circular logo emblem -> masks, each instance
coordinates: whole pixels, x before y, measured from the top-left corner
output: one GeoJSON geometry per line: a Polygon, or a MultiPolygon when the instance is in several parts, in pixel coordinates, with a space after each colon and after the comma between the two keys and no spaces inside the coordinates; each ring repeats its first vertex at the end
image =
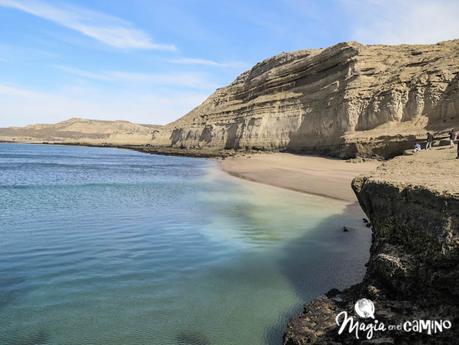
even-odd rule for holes
{"type": "Polygon", "coordinates": [[[359,317],[364,318],[374,318],[375,307],[373,302],[371,300],[363,298],[364,299],[360,299],[356,302],[354,307],[355,311],[359,317]]]}

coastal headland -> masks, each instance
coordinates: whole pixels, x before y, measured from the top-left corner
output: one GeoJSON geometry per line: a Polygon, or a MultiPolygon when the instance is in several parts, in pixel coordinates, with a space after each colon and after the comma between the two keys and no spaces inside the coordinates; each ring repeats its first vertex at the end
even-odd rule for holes
{"type": "Polygon", "coordinates": [[[333,289],[306,304],[301,315],[290,320],[284,338],[285,345],[321,344],[400,344],[452,344],[459,336],[457,325],[459,321],[459,296],[457,290],[459,283],[459,162],[456,158],[456,149],[443,146],[413,154],[412,150],[385,162],[372,161],[358,162],[278,153],[240,156],[228,158],[220,162],[221,168],[234,176],[257,182],[297,191],[346,200],[352,202],[356,197],[369,220],[373,237],[367,271],[362,282],[342,291],[333,289]],[[360,339],[356,338],[355,331],[340,333],[336,318],[342,311],[354,316],[354,304],[364,297],[374,302],[376,308],[375,319],[386,325],[410,325],[414,322],[444,322],[452,327],[433,334],[429,330],[410,331],[412,326],[394,330],[375,331],[370,339],[365,338],[366,332],[360,332],[360,339]]]}
{"type": "Polygon", "coordinates": [[[39,125],[0,129],[0,141],[121,147],[154,153],[226,158],[219,163],[222,169],[235,176],[288,189],[355,202],[350,185],[369,221],[373,235],[366,275],[361,283],[342,291],[332,290],[306,304],[302,315],[293,318],[287,327],[284,339],[284,344],[455,344],[459,336],[459,181],[459,162],[456,158],[456,149],[448,148],[448,131],[459,128],[459,39],[430,45],[367,46],[354,42],[344,42],[328,48],[283,53],[263,61],[238,77],[229,85],[217,90],[199,106],[178,120],[163,126],[140,125],[122,121],[97,121],[75,118],[53,125],[39,125]],[[376,307],[375,318],[387,324],[413,320],[449,320],[453,327],[435,335],[401,330],[378,332],[370,339],[356,339],[354,333],[338,334],[336,316],[343,311],[353,314],[354,303],[363,297],[373,301],[376,307]],[[413,154],[408,152],[417,143],[424,143],[427,130],[435,134],[434,149],[413,154]],[[300,156],[305,153],[343,158],[351,161],[300,156]],[[360,162],[362,158],[391,159],[384,162],[370,161],[360,162]]]}
{"type": "MultiPolygon", "coordinates": [[[[458,293],[459,279],[459,162],[456,158],[455,149],[439,148],[411,155],[397,157],[384,163],[375,171],[361,175],[353,180],[352,186],[362,208],[369,218],[373,236],[367,270],[363,282],[342,291],[334,289],[306,304],[302,315],[291,320],[284,337],[284,344],[455,344],[459,336],[459,297],[458,293]],[[400,329],[375,332],[371,339],[365,338],[365,332],[361,332],[361,338],[357,340],[355,332],[338,333],[336,318],[340,312],[345,311],[350,315],[355,315],[354,304],[363,297],[372,300],[375,306],[375,319],[386,325],[402,325],[406,322],[433,320],[434,321],[447,320],[452,326],[436,334],[429,334],[427,329],[400,329]]],[[[373,323],[372,318],[366,323],[373,323]]]]}
{"type": "Polygon", "coordinates": [[[210,156],[228,152],[277,151],[296,153],[320,154],[342,158],[365,157],[392,158],[425,139],[426,131],[432,131],[437,139],[445,141],[451,128],[459,128],[459,39],[434,44],[418,45],[364,45],[357,42],[343,42],[327,48],[302,50],[282,53],[261,61],[239,76],[227,86],[219,88],[200,105],[175,121],[161,126],[136,124],[125,121],[105,121],[76,118],[54,124],[42,124],[0,129],[0,141],[37,142],[100,145],[142,145],[157,153],[189,154],[210,156]]]}

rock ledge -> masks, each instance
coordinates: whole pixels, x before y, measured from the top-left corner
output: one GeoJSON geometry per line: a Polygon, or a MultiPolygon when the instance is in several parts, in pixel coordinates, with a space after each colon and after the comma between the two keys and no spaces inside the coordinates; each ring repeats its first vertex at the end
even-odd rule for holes
{"type": "Polygon", "coordinates": [[[408,157],[398,157],[392,161],[385,163],[372,175],[357,177],[353,182],[353,188],[363,209],[371,221],[373,228],[373,237],[366,274],[362,282],[343,291],[333,290],[305,305],[303,314],[289,322],[284,338],[284,344],[455,344],[459,338],[459,165],[452,150],[433,150],[408,157]],[[450,320],[453,328],[434,335],[398,331],[376,332],[371,340],[357,340],[353,334],[339,334],[335,319],[339,312],[346,311],[351,315],[355,315],[353,308],[356,301],[361,298],[368,298],[374,302],[376,309],[375,318],[386,324],[396,324],[409,320],[450,320]]]}

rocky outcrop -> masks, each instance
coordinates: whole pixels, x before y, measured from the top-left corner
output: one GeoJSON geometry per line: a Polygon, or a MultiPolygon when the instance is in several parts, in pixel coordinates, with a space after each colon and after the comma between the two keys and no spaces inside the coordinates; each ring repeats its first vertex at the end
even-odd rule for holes
{"type": "Polygon", "coordinates": [[[371,220],[373,237],[367,271],[363,282],[343,291],[334,290],[306,305],[302,315],[290,321],[284,339],[285,344],[455,344],[459,335],[459,164],[451,150],[435,150],[408,157],[399,157],[381,166],[375,174],[354,179],[353,188],[363,209],[371,220]],[[400,330],[376,332],[372,339],[357,340],[354,334],[344,333],[339,336],[335,317],[343,310],[354,316],[353,305],[359,298],[368,298],[375,302],[376,309],[375,318],[386,324],[397,324],[413,320],[450,320],[453,328],[433,335],[400,330]]]}
{"type": "Polygon", "coordinates": [[[72,118],[55,124],[40,124],[23,127],[0,128],[0,140],[4,141],[60,143],[77,144],[104,145],[114,146],[115,145],[147,145],[162,126],[136,124],[126,121],[109,121],[93,120],[78,118],[72,118]]]}
{"type": "Polygon", "coordinates": [[[459,39],[431,45],[367,46],[354,42],[341,43],[326,49],[305,50],[281,54],[261,62],[240,76],[228,86],[217,90],[202,104],[180,119],[166,126],[155,135],[152,145],[180,149],[225,150],[284,150],[296,152],[319,152],[343,157],[376,155],[388,157],[396,154],[409,147],[421,136],[425,135],[426,128],[440,131],[459,124],[459,39]]]}

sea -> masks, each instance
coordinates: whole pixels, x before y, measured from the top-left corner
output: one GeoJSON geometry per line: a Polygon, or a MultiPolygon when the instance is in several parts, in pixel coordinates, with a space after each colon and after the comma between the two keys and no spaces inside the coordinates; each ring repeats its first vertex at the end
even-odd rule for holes
{"type": "Polygon", "coordinates": [[[124,149],[55,145],[38,145],[1,143],[0,148],[0,345],[237,345],[280,344],[288,319],[301,312],[303,304],[333,288],[344,288],[361,280],[368,260],[371,234],[362,222],[363,215],[359,207],[342,201],[280,189],[234,178],[221,171],[215,160],[147,154],[124,149]],[[351,230],[344,233],[343,225],[351,230]]]}

